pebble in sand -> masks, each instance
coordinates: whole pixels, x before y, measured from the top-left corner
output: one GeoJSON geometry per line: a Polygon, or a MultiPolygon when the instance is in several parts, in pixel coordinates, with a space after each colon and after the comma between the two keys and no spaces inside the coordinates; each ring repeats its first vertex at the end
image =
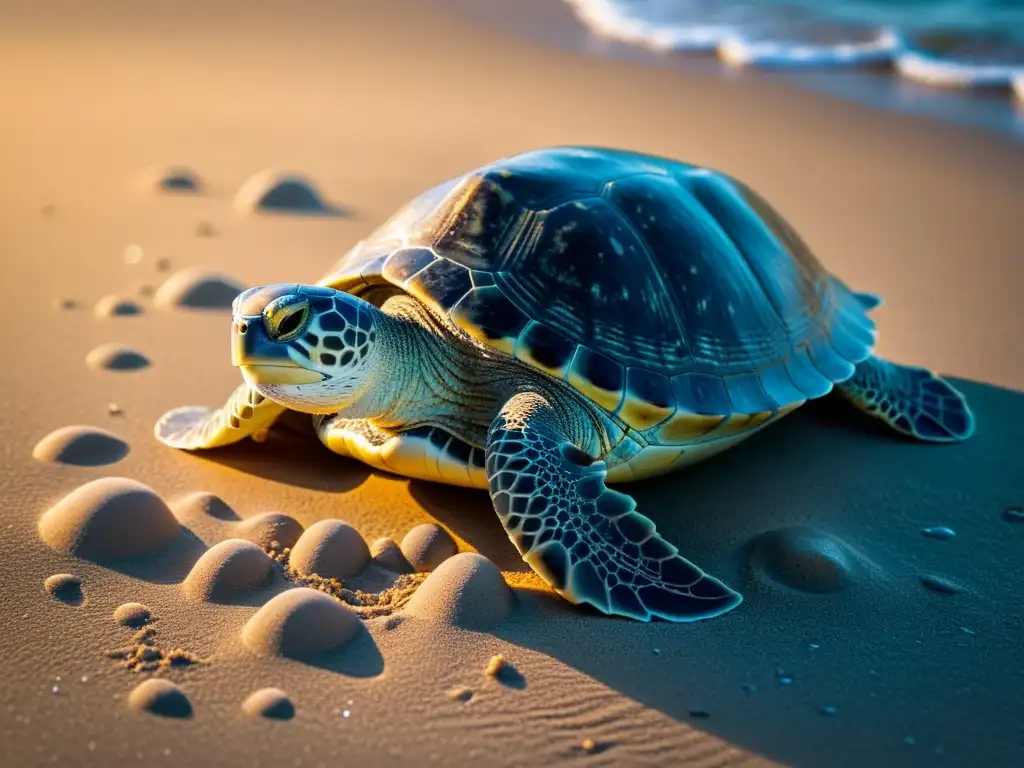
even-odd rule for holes
{"type": "Polygon", "coordinates": [[[52,432],[37,443],[33,450],[33,457],[40,461],[81,466],[97,466],[115,463],[125,457],[129,451],[128,445],[117,436],[107,431],[96,427],[74,425],[64,427],[52,432]]]}
{"type": "Polygon", "coordinates": [[[193,267],[181,270],[169,277],[158,289],[154,298],[155,306],[166,309],[182,308],[191,309],[230,309],[236,296],[245,290],[245,286],[230,277],[200,268],[193,267]]]}
{"type": "Polygon", "coordinates": [[[309,527],[292,547],[289,562],[291,567],[302,575],[316,574],[325,578],[345,579],[358,573],[368,564],[371,558],[369,549],[363,538],[355,528],[340,520],[322,520],[309,527]]]}
{"type": "Polygon", "coordinates": [[[247,622],[242,631],[242,639],[247,648],[258,654],[269,656],[282,656],[298,659],[340,649],[366,630],[357,614],[333,598],[316,590],[304,587],[289,590],[271,599],[247,622]]]}
{"type": "Polygon", "coordinates": [[[271,687],[258,690],[245,699],[242,705],[243,711],[250,716],[284,720],[291,719],[295,714],[294,705],[283,690],[271,687]]]}
{"type": "Polygon", "coordinates": [[[400,573],[411,573],[415,570],[406,558],[397,542],[393,539],[384,537],[376,540],[370,544],[370,552],[376,564],[393,572],[400,573]]]}
{"type": "Polygon", "coordinates": [[[273,547],[275,541],[279,547],[293,548],[303,533],[303,527],[297,520],[285,514],[277,512],[267,512],[247,518],[239,522],[233,531],[237,537],[253,542],[266,549],[273,547]]]}
{"type": "Polygon", "coordinates": [[[168,193],[195,193],[200,191],[202,185],[199,176],[193,169],[183,166],[168,166],[160,168],[152,169],[145,175],[148,183],[152,185],[157,192],[168,193]]]}
{"type": "Polygon", "coordinates": [[[755,542],[751,552],[751,565],[762,577],[795,589],[811,593],[826,593],[839,591],[849,583],[853,561],[849,548],[839,539],[826,533],[807,527],[796,526],[770,531],[761,535],[755,542]]]}
{"type": "Polygon", "coordinates": [[[148,367],[150,363],[149,359],[141,353],[116,343],[107,343],[99,346],[90,351],[86,357],[86,363],[91,367],[97,370],[130,371],[137,370],[148,367]]]}
{"type": "Polygon", "coordinates": [[[107,318],[123,316],[132,316],[142,314],[142,308],[135,302],[130,299],[113,295],[107,295],[100,299],[96,304],[94,308],[94,315],[98,318],[107,318]]]}
{"type": "Polygon", "coordinates": [[[165,679],[151,678],[138,685],[129,695],[127,702],[129,708],[138,711],[166,717],[185,718],[191,717],[193,712],[191,703],[183,691],[174,683],[165,679]]]}
{"type": "Polygon", "coordinates": [[[312,214],[328,214],[334,212],[334,208],[328,204],[313,183],[299,174],[278,172],[274,170],[265,170],[254,175],[240,187],[235,196],[234,203],[237,213],[268,212],[312,214]]]}
{"type": "Polygon", "coordinates": [[[264,550],[254,543],[241,539],[229,539],[213,546],[199,558],[182,584],[182,591],[185,596],[195,601],[225,602],[244,592],[251,590],[265,583],[273,571],[273,562],[264,550]]]}
{"type": "Polygon", "coordinates": [[[515,605],[515,598],[501,573],[493,563],[479,553],[463,552],[448,559],[425,579],[402,611],[406,615],[454,625],[463,625],[477,627],[494,625],[510,615],[515,605]]]}
{"type": "Polygon", "coordinates": [[[77,576],[67,573],[60,573],[48,577],[44,582],[44,590],[55,600],[71,605],[80,605],[84,599],[80,580],[77,576]]]}
{"type": "Polygon", "coordinates": [[[415,570],[422,572],[432,571],[457,552],[457,545],[448,532],[434,523],[424,523],[415,527],[408,532],[401,542],[401,550],[407,560],[415,570]]]}
{"type": "Polygon", "coordinates": [[[113,612],[113,620],[118,624],[123,626],[137,629],[149,623],[152,618],[152,612],[146,605],[134,602],[130,602],[121,605],[113,612]]]}
{"type": "Polygon", "coordinates": [[[105,559],[143,555],[165,546],[180,533],[180,525],[164,501],[148,486],[127,478],[109,477],[95,480],[77,488],[44,513],[39,522],[39,532],[44,541],[55,550],[90,559],[105,559]]]}

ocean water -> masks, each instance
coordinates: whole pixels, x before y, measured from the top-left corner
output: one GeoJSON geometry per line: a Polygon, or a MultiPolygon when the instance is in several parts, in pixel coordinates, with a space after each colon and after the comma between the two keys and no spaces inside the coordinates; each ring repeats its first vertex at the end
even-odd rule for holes
{"type": "Polygon", "coordinates": [[[839,91],[852,96],[996,129],[1024,139],[1024,0],[561,0],[570,6],[578,20],[595,36],[654,52],[713,56],[727,66],[788,72],[811,87],[839,91]],[[860,71],[889,74],[895,82],[886,93],[848,75],[860,71]]]}

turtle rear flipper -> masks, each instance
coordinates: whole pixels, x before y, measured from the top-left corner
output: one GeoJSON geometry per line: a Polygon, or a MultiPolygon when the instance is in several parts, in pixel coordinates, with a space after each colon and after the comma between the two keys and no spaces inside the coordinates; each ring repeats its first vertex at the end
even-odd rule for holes
{"type": "Polygon", "coordinates": [[[857,365],[853,378],[836,385],[837,390],[862,411],[884,422],[896,431],[919,440],[931,442],[953,442],[967,439],[974,432],[974,417],[963,395],[946,380],[926,368],[905,366],[872,356],[857,365]]]}
{"type": "Polygon", "coordinates": [[[602,612],[645,621],[657,617],[680,623],[718,616],[741,604],[741,596],[679,555],[675,547],[662,539],[649,519],[637,512],[632,497],[605,487],[605,462],[595,461],[568,438],[549,402],[536,393],[528,392],[513,396],[494,421],[488,437],[485,466],[491,497],[503,526],[525,561],[562,596],[574,603],[587,603],[602,612]]]}
{"type": "Polygon", "coordinates": [[[226,446],[248,437],[260,438],[286,408],[266,398],[246,383],[241,383],[223,406],[217,410],[202,406],[185,406],[174,409],[164,414],[154,426],[154,435],[162,442],[171,447],[184,450],[201,450],[226,446]]]}

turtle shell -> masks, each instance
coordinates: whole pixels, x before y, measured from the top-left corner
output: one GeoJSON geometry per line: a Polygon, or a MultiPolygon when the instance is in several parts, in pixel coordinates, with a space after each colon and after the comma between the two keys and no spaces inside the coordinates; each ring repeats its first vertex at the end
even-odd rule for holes
{"type": "Polygon", "coordinates": [[[653,156],[601,148],[561,147],[533,151],[507,158],[439,185],[414,200],[347,254],[321,284],[359,295],[388,284],[408,293],[482,343],[564,381],[629,425],[663,444],[682,444],[728,417],[760,420],[826,393],[872,352],[876,328],[855,294],[825,270],[791,226],[757,192],[725,174],[653,156]]]}

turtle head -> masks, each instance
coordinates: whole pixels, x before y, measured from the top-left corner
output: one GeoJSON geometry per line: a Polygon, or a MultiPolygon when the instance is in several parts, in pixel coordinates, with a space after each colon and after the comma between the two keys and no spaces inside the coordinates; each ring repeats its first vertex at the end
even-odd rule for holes
{"type": "Polygon", "coordinates": [[[233,303],[232,346],[233,364],[241,369],[244,379],[266,397],[291,409],[311,413],[333,413],[345,408],[359,398],[369,387],[377,333],[375,316],[379,311],[368,303],[351,295],[324,287],[290,284],[277,284],[250,289],[239,295],[233,303]]]}

